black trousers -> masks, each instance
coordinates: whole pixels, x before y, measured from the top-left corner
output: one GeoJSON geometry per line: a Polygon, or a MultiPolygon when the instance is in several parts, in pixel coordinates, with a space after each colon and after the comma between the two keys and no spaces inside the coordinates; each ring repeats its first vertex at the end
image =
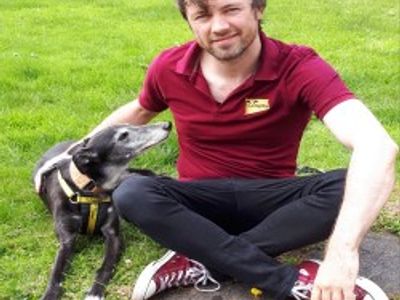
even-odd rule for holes
{"type": "Polygon", "coordinates": [[[220,179],[183,182],[163,177],[130,176],[113,192],[113,201],[121,217],[134,224],[146,234],[162,245],[185,255],[202,263],[209,268],[255,287],[259,288],[274,299],[286,299],[298,276],[298,270],[293,266],[281,264],[274,257],[287,251],[327,239],[332,231],[343,197],[344,183],[346,174],[345,170],[337,170],[311,176],[282,179],[220,179]]]}

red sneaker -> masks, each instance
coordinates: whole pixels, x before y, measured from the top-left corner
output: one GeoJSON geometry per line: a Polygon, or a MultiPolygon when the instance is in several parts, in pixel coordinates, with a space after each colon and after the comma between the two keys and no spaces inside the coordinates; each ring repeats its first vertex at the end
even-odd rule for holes
{"type": "Polygon", "coordinates": [[[193,285],[198,290],[204,292],[213,292],[220,289],[220,285],[216,280],[212,278],[210,274],[207,270],[201,263],[178,254],[173,251],[168,251],[163,257],[156,261],[151,262],[142,272],[139,276],[137,280],[132,293],[131,300],[143,300],[148,299],[154,295],[169,288],[193,285]],[[198,287],[201,285],[205,285],[209,282],[212,282],[216,287],[208,289],[198,287]]]}
{"type": "MultiPolygon", "coordinates": [[[[292,297],[298,300],[309,300],[311,297],[311,293],[313,286],[314,281],[317,274],[318,269],[321,262],[317,260],[307,260],[298,265],[299,271],[299,277],[291,291],[292,297]]],[[[370,280],[361,276],[356,279],[356,285],[354,289],[354,293],[356,296],[356,300],[389,300],[389,299],[380,287],[370,280]]]]}

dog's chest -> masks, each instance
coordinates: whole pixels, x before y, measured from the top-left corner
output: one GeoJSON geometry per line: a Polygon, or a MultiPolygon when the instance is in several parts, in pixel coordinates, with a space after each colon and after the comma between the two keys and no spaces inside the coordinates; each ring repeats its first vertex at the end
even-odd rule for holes
{"type": "Polygon", "coordinates": [[[88,234],[92,235],[101,234],[101,227],[107,222],[108,214],[108,210],[112,205],[109,201],[104,203],[93,204],[85,203],[75,204],[79,206],[78,208],[81,219],[79,231],[82,234],[88,234]]]}

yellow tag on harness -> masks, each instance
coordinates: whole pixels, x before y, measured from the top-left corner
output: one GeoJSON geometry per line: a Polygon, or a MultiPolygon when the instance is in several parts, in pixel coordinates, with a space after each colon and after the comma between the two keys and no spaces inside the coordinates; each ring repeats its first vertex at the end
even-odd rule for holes
{"type": "Polygon", "coordinates": [[[263,295],[261,294],[263,294],[261,290],[257,288],[251,288],[250,293],[255,297],[253,298],[257,299],[263,295]]]}

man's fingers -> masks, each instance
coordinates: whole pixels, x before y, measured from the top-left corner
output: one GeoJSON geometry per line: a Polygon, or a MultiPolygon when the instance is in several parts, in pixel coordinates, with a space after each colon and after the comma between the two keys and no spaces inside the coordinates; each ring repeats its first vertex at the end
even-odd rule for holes
{"type": "Polygon", "coordinates": [[[326,289],[322,289],[321,292],[321,300],[330,300],[332,299],[331,296],[332,295],[331,290],[330,288],[324,288],[326,289]]]}
{"type": "Polygon", "coordinates": [[[321,289],[315,286],[314,286],[312,290],[311,299],[309,300],[321,300],[321,289]]]}
{"type": "Polygon", "coordinates": [[[346,289],[343,291],[344,297],[345,300],[356,300],[356,297],[354,293],[353,289],[349,288],[350,289],[346,289]]]}
{"type": "Polygon", "coordinates": [[[334,289],[332,292],[332,300],[343,300],[345,299],[343,295],[343,293],[341,289],[334,289]]]}
{"type": "Polygon", "coordinates": [[[348,288],[349,289],[343,289],[337,288],[333,289],[329,288],[322,288],[315,286],[314,287],[312,291],[311,300],[356,300],[356,297],[352,289],[348,288]]]}

